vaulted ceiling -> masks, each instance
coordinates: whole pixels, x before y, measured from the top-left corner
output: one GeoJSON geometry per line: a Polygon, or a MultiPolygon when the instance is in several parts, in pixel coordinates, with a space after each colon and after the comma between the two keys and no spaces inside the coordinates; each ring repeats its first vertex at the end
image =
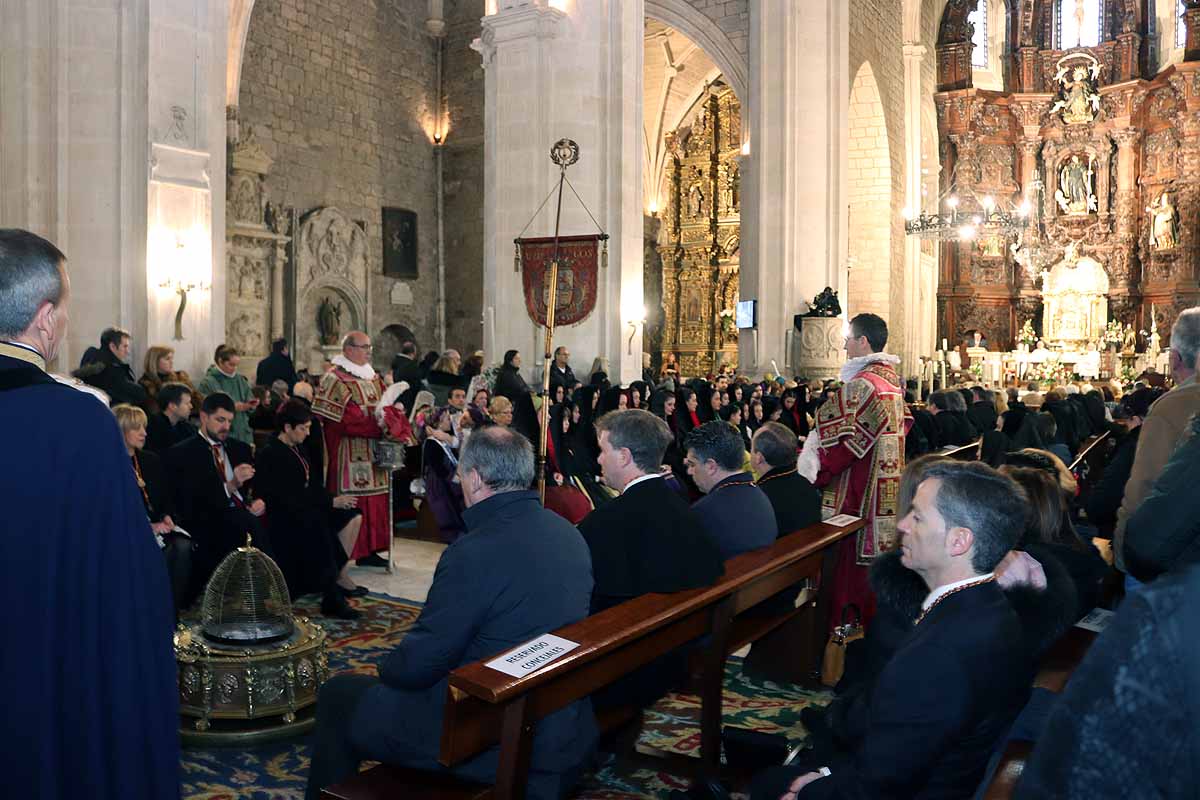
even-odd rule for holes
{"type": "Polygon", "coordinates": [[[663,180],[669,157],[665,146],[664,135],[688,122],[706,88],[721,76],[721,71],[707,54],[686,36],[656,20],[647,19],[645,29],[644,68],[644,210],[648,212],[660,210],[664,201],[663,180]]]}

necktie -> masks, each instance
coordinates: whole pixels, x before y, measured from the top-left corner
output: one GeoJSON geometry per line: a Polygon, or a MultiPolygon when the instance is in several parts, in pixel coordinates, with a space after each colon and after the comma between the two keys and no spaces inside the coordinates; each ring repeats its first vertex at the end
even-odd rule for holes
{"type": "MultiPolygon", "coordinates": [[[[214,462],[223,485],[229,480],[223,448],[220,444],[213,444],[212,447],[214,462]]],[[[234,490],[230,492],[230,499],[237,507],[244,507],[244,503],[238,491],[234,490]]]]}

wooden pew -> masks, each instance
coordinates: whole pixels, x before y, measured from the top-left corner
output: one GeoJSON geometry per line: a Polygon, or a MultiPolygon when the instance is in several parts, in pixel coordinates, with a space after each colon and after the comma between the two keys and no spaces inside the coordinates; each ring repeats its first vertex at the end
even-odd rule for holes
{"type": "MultiPolygon", "coordinates": [[[[1055,693],[1060,693],[1096,638],[1096,632],[1073,626],[1051,648],[1043,658],[1033,684],[1034,688],[1043,688],[1055,693]]],[[[1008,800],[1013,794],[1034,747],[1034,742],[1013,740],[1007,744],[999,765],[984,795],[984,800],[1008,800]]]]}
{"type": "Polygon", "coordinates": [[[980,459],[982,450],[983,440],[981,436],[978,440],[961,446],[950,448],[944,448],[939,451],[935,451],[935,454],[962,461],[971,461],[980,459]]]}
{"type": "MultiPolygon", "coordinates": [[[[536,722],[670,652],[703,638],[701,686],[701,769],[715,772],[719,766],[724,664],[733,644],[773,627],[770,618],[751,621],[743,613],[800,581],[826,575],[817,602],[808,608],[822,619],[826,612],[836,543],[864,527],[862,519],[844,527],[820,523],[779,539],[773,545],[727,560],[725,573],[713,586],[670,594],[647,594],[553,632],[581,646],[536,672],[519,679],[486,667],[485,660],[461,667],[450,674],[439,759],[444,766],[453,767],[499,743],[499,766],[494,788],[468,784],[447,774],[435,774],[379,765],[321,793],[332,800],[381,800],[385,798],[416,797],[443,800],[487,796],[503,799],[523,797],[529,767],[533,730],[536,722]]],[[[823,652],[824,636],[800,643],[806,660],[815,669],[823,652]]],[[[780,615],[786,621],[795,611],[780,615]]]]}

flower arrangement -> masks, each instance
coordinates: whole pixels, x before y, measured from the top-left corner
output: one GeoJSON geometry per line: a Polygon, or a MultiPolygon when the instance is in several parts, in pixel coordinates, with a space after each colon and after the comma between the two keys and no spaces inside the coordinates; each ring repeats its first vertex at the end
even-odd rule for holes
{"type": "Polygon", "coordinates": [[[1019,331],[1018,336],[1018,342],[1023,345],[1031,349],[1036,345],[1037,337],[1032,325],[1032,320],[1027,319],[1019,331]]]}
{"type": "Polygon", "coordinates": [[[1075,379],[1074,375],[1066,365],[1054,360],[1049,360],[1033,365],[1026,378],[1047,385],[1052,386],[1068,382],[1075,379]]]}
{"type": "Polygon", "coordinates": [[[734,335],[736,331],[735,318],[735,313],[733,309],[727,308],[720,311],[718,315],[718,321],[722,332],[726,337],[734,335]]]}
{"type": "Polygon", "coordinates": [[[1120,347],[1124,337],[1124,329],[1120,322],[1114,319],[1108,323],[1102,335],[1102,339],[1105,344],[1114,347],[1120,347]]]}
{"type": "Polygon", "coordinates": [[[1124,392],[1132,391],[1138,375],[1132,364],[1124,364],[1120,371],[1120,378],[1124,392]]]}
{"type": "Polygon", "coordinates": [[[967,369],[974,378],[976,382],[982,382],[983,378],[983,361],[976,359],[967,369]]]}

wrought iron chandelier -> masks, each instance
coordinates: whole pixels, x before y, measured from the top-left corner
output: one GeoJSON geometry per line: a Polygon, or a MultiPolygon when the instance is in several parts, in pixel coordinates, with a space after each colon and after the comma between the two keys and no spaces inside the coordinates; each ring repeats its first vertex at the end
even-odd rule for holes
{"type": "Polygon", "coordinates": [[[977,197],[972,191],[961,194],[955,191],[957,163],[949,181],[950,188],[942,195],[935,210],[914,212],[910,209],[905,210],[905,230],[907,235],[943,241],[968,241],[986,237],[1019,238],[1029,225],[1032,208],[1029,201],[1004,207],[991,196],[977,197]]]}

